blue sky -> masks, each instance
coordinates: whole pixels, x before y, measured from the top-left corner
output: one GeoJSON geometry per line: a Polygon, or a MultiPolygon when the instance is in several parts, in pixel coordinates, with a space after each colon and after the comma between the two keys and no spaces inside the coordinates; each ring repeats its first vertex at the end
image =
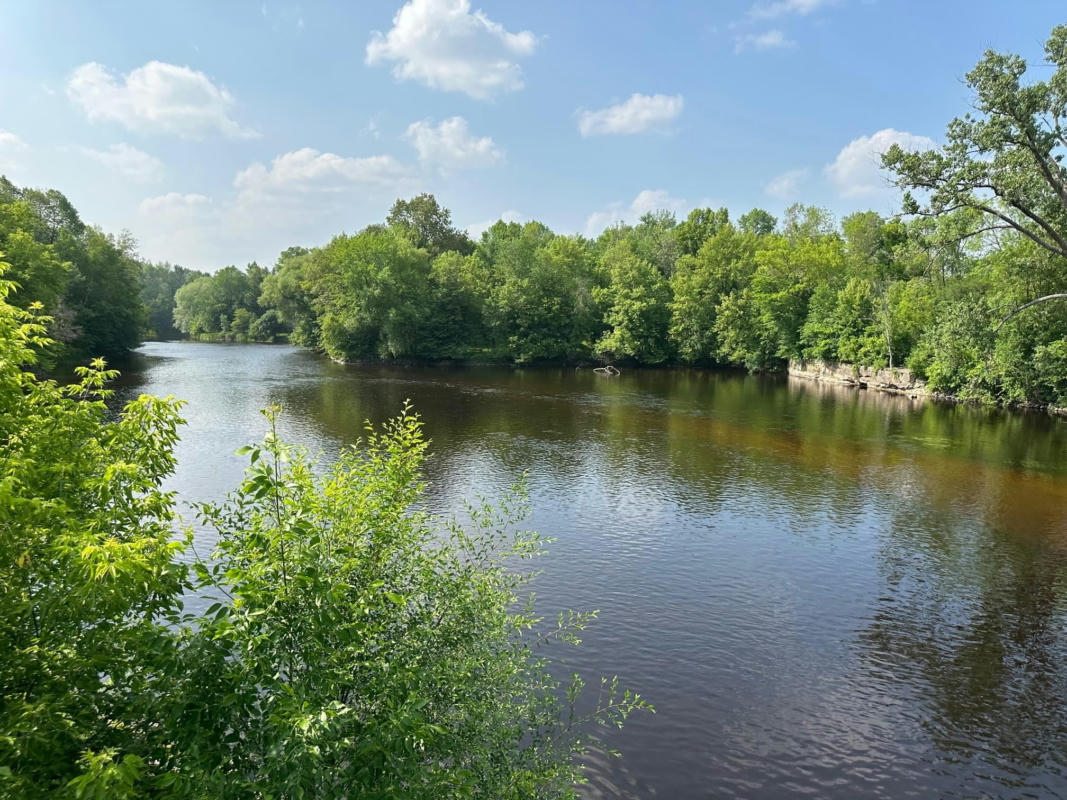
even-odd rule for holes
{"type": "Polygon", "coordinates": [[[1064,2],[952,0],[751,0],[712,2],[666,2],[399,0],[334,3],[246,2],[37,2],[0,2],[0,170],[18,184],[60,188],[93,225],[133,232],[143,256],[210,270],[254,260],[270,265],[281,249],[294,244],[313,246],[383,218],[395,198],[431,190],[453,213],[454,222],[475,232],[496,218],[539,219],[558,231],[596,234],[606,225],[661,206],[683,215],[696,205],[727,205],[735,217],[756,205],[778,214],[794,200],[825,206],[838,215],[866,207],[892,214],[897,199],[876,168],[877,153],[895,141],[916,148],[939,142],[948,120],[969,108],[963,76],[987,48],[1022,53],[1040,76],[1041,47],[1052,26],[1067,21],[1064,2]]]}

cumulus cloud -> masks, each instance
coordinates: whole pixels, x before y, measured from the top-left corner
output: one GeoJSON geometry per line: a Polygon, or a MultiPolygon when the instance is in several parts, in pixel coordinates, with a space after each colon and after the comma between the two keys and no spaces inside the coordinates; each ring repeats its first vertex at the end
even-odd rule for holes
{"type": "Polygon", "coordinates": [[[762,19],[771,19],[793,14],[801,16],[806,16],[821,8],[832,4],[836,0],[773,0],[770,2],[762,1],[755,4],[748,12],[751,17],[762,19]]]}
{"type": "Polygon", "coordinates": [[[152,60],[124,76],[117,76],[99,63],[90,62],[77,67],[69,78],[66,89],[68,97],[85,111],[89,119],[118,122],[130,130],[171,134],[194,139],[217,133],[230,138],[247,138],[257,136],[255,132],[238,124],[229,115],[235,100],[226,89],[216,85],[206,74],[187,67],[152,60]]]}
{"type": "Polygon", "coordinates": [[[193,268],[212,270],[227,263],[242,263],[242,258],[247,259],[247,253],[243,255],[225,249],[228,242],[221,213],[211,198],[202,194],[171,192],[147,198],[140,203],[134,227],[142,255],[150,259],[175,262],[193,268]]]}
{"type": "Polygon", "coordinates": [[[671,196],[668,191],[660,189],[645,189],[640,192],[628,206],[621,203],[613,203],[603,210],[592,213],[587,220],[584,234],[589,237],[595,237],[608,227],[621,223],[634,224],[646,213],[664,210],[677,214],[685,208],[685,200],[671,196]]]}
{"type": "Polygon", "coordinates": [[[324,243],[339,232],[356,228],[371,221],[382,219],[395,198],[421,191],[416,172],[391,156],[348,157],[307,147],[278,155],[267,163],[255,162],[236,173],[230,190],[213,198],[202,194],[173,192],[145,199],[140,205],[135,232],[145,258],[171,261],[211,271],[226,264],[242,264],[254,258],[261,264],[270,264],[281,250],[294,244],[313,246],[324,243]]]}
{"type": "Polygon", "coordinates": [[[467,121],[463,117],[455,116],[435,126],[430,120],[418,121],[408,126],[405,136],[415,148],[421,162],[438,166],[441,170],[446,171],[468,168],[482,168],[492,166],[503,159],[504,153],[490,137],[476,137],[470,134],[467,121]]]}
{"type": "Polygon", "coordinates": [[[769,195],[780,200],[789,201],[797,199],[800,184],[808,178],[809,169],[797,169],[784,172],[771,180],[765,187],[765,192],[769,195]]]}
{"type": "Polygon", "coordinates": [[[138,182],[150,182],[161,177],[164,167],[160,160],[126,143],[120,143],[112,146],[107,150],[97,150],[86,147],[76,147],[78,151],[113,171],[138,182]]]}
{"type": "Polygon", "coordinates": [[[843,197],[854,197],[875,194],[886,191],[890,186],[881,169],[880,158],[892,145],[897,144],[908,151],[935,149],[938,144],[928,137],[887,128],[868,136],[860,136],[844,147],[833,162],[825,167],[825,174],[843,197]]]}
{"type": "Polygon", "coordinates": [[[511,33],[500,24],[490,20],[481,10],[471,13],[469,0],[409,0],[395,15],[392,28],[386,33],[374,32],[366,48],[366,63],[371,66],[392,63],[394,77],[403,80],[414,80],[439,90],[463,92],[476,99],[485,100],[503,93],[522,89],[522,71],[516,60],[532,55],[538,40],[530,31],[511,33]]]}
{"type": "Polygon", "coordinates": [[[139,204],[138,212],[141,216],[148,217],[162,216],[171,219],[178,217],[191,215],[198,216],[208,211],[212,204],[211,198],[201,194],[184,194],[177,192],[171,192],[166,194],[145,199],[139,204]]]}
{"type": "Polygon", "coordinates": [[[345,157],[331,153],[323,153],[309,147],[276,156],[269,166],[257,162],[237,174],[233,183],[245,199],[268,195],[287,195],[315,193],[334,193],[360,186],[384,189],[395,189],[411,176],[411,171],[391,156],[345,157]]]}
{"type": "Polygon", "coordinates": [[[743,34],[735,36],[735,52],[739,53],[748,50],[754,50],[761,51],[792,48],[796,45],[795,41],[788,39],[782,31],[776,29],[757,34],[743,34]]]}
{"type": "Polygon", "coordinates": [[[28,150],[28,146],[22,139],[12,132],[0,129],[0,169],[11,169],[16,165],[19,154],[28,150]]]}
{"type": "Polygon", "coordinates": [[[595,111],[579,110],[578,128],[583,137],[618,134],[635,134],[651,130],[661,129],[680,115],[684,105],[683,95],[647,95],[636,93],[624,102],[595,111]]]}
{"type": "Polygon", "coordinates": [[[524,223],[527,219],[524,214],[515,210],[506,210],[496,219],[472,223],[465,228],[466,232],[472,239],[476,240],[480,239],[481,235],[491,227],[498,221],[524,223]]]}

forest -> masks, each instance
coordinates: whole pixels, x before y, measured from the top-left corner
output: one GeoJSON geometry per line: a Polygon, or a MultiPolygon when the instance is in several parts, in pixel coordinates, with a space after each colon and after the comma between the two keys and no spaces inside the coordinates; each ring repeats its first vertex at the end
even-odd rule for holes
{"type": "Polygon", "coordinates": [[[1067,314],[1062,293],[1067,285],[1067,170],[1063,167],[1066,67],[1063,26],[1054,30],[1045,50],[1058,69],[1050,79],[1023,85],[1024,61],[992,52],[966,76],[980,113],[950,122],[944,148],[920,154],[892,148],[882,159],[888,175],[905,192],[901,213],[889,219],[869,210],[836,219],[825,209],[795,203],[778,219],[758,207],[733,219],[727,209],[697,208],[680,221],[668,212],[647,213],[635,225],[613,225],[595,238],[555,233],[541,223],[496,222],[475,241],[452,224],[450,212],[429,193],[396,201],[384,221],[313,248],[288,247],[270,268],[228,266],[212,274],[138,260],[133,240],[86,227],[63,194],[0,183],[0,250],[18,287],[15,304],[39,303],[52,318],[49,333],[69,362],[97,355],[115,359],[144,338],[186,337],[214,341],[290,341],[343,361],[376,359],[480,362],[666,365],[782,370],[790,360],[820,359],[872,367],[907,367],[938,393],[969,400],[1007,404],[1067,406],[1067,314]]]}

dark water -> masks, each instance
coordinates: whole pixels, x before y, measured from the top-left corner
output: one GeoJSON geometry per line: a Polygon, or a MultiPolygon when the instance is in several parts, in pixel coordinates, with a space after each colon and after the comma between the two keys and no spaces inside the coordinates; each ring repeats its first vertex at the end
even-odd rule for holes
{"type": "Polygon", "coordinates": [[[435,455],[429,465],[432,505],[446,511],[476,492],[494,494],[529,469],[534,528],[557,538],[537,585],[542,611],[600,608],[601,618],[568,662],[590,677],[615,674],[653,701],[659,713],[636,717],[609,742],[624,752],[623,760],[594,763],[587,797],[719,798],[1067,797],[1067,423],[1049,418],[943,406],[798,382],[702,372],[631,372],[609,380],[585,371],[342,367],[289,347],[147,344],[125,379],[123,393],[175,394],[189,402],[174,485],[185,499],[215,499],[238,482],[244,461],[231,453],[263,434],[262,406],[281,403],[287,437],[328,453],[357,437],[363,420],[391,417],[409,397],[424,417],[435,455]]]}

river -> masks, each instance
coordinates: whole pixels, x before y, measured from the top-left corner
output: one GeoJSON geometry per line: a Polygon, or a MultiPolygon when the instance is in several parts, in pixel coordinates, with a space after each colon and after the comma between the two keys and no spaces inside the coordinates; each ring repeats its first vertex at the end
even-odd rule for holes
{"type": "MultiPolygon", "coordinates": [[[[595,759],[584,797],[731,798],[1065,797],[1067,789],[1067,422],[1041,415],[935,404],[794,380],[705,371],[630,371],[609,380],[587,370],[341,366],[286,346],[150,343],[140,349],[119,384],[120,397],[168,393],[188,401],[173,488],[185,503],[218,499],[239,482],[245,461],[233,451],[264,435],[263,406],[281,404],[283,436],[328,455],[358,437],[364,420],[383,421],[411,399],[432,441],[427,503],[445,513],[477,493],[496,495],[528,469],[533,528],[555,539],[536,584],[540,612],[600,608],[600,618],[566,659],[588,678],[615,674],[654,703],[658,713],[637,715],[607,741],[624,753],[621,760],[595,759]]],[[[198,551],[211,551],[210,533],[197,530],[198,551]]]]}

